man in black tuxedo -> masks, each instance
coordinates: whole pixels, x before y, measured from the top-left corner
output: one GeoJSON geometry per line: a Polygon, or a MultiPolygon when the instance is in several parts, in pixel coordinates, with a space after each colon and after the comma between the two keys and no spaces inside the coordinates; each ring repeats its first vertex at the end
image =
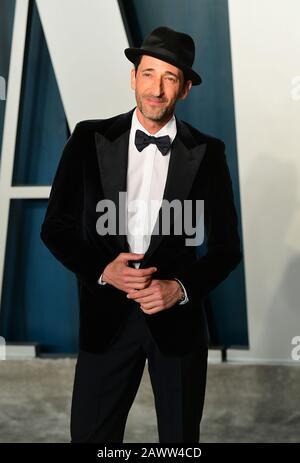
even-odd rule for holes
{"type": "MultiPolygon", "coordinates": [[[[158,27],[146,38],[141,48],[127,48],[124,53],[136,66],[131,72],[132,87],[135,91],[137,107],[127,113],[103,120],[86,120],[78,123],[66,144],[55,176],[40,237],[56,258],[76,275],[79,284],[80,312],[79,354],[77,360],[72,403],[71,422],[71,442],[122,442],[127,417],[140,383],[146,358],[154,394],[160,442],[198,442],[205,393],[208,337],[203,300],[242,260],[231,181],[222,141],[202,133],[174,117],[176,102],[187,97],[192,86],[201,84],[201,78],[192,68],[194,60],[194,42],[190,36],[165,27],[158,27]],[[161,219],[165,204],[176,200],[182,206],[187,199],[194,206],[198,200],[204,200],[204,217],[206,253],[199,258],[195,246],[187,245],[187,232],[175,233],[175,216],[170,218],[168,232],[153,228],[161,219]],[[154,199],[157,207],[146,228],[144,212],[154,199]],[[116,215],[109,214],[100,201],[116,206],[116,215]],[[136,199],[143,205],[133,210],[130,206],[136,199]],[[110,223],[109,233],[104,234],[104,224],[110,223]],[[126,201],[122,200],[120,192],[126,192],[126,201]]],[[[193,207],[190,220],[198,220],[193,207]]]]}

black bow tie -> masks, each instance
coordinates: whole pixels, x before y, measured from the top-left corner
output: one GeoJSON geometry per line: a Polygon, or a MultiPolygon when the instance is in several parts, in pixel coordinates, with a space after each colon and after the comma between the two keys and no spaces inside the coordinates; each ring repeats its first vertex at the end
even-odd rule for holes
{"type": "Polygon", "coordinates": [[[149,136],[147,134],[140,130],[136,130],[135,137],[135,143],[136,147],[140,152],[147,146],[151,143],[155,143],[162,154],[162,155],[166,155],[170,148],[171,144],[170,138],[168,135],[159,137],[149,136]]]}

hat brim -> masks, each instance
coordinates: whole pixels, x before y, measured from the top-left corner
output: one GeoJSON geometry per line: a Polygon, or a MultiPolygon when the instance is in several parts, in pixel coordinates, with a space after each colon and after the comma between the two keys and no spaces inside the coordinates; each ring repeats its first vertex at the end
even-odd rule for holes
{"type": "Polygon", "coordinates": [[[132,47],[130,48],[125,48],[124,52],[129,61],[135,64],[139,56],[143,55],[147,55],[167,62],[177,67],[182,70],[184,74],[187,79],[192,81],[192,85],[197,85],[201,84],[202,80],[199,74],[192,70],[190,67],[183,65],[171,57],[159,52],[145,49],[141,48],[136,48],[132,47]]]}

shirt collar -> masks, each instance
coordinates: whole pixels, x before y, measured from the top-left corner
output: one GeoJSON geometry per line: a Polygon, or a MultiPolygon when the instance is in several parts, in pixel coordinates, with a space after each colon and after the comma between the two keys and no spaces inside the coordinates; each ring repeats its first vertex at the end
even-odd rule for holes
{"type": "MultiPolygon", "coordinates": [[[[172,143],[176,135],[177,131],[176,120],[174,114],[171,119],[157,132],[153,135],[156,137],[168,135],[170,138],[172,143]]],[[[137,129],[141,130],[147,134],[147,135],[151,135],[144,127],[140,122],[137,117],[136,113],[137,109],[135,108],[132,118],[131,130],[134,134],[137,129]]]]}

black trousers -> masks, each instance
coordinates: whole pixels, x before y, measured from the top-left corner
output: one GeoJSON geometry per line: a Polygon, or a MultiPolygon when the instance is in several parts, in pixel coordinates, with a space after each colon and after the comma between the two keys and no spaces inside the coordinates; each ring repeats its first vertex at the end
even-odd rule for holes
{"type": "MultiPolygon", "coordinates": [[[[192,352],[183,356],[169,357],[163,355],[158,349],[145,321],[141,309],[134,303],[132,310],[121,332],[107,351],[103,353],[97,354],[80,351],[78,356],[75,373],[71,413],[71,442],[83,442],[106,443],[114,442],[121,443],[123,439],[127,418],[141,381],[146,359],[148,359],[148,369],[154,396],[159,438],[160,443],[185,443],[199,442],[200,424],[204,402],[207,364],[207,348],[197,344],[192,352]]],[[[168,331],[165,336],[173,336],[168,331]]]]}

